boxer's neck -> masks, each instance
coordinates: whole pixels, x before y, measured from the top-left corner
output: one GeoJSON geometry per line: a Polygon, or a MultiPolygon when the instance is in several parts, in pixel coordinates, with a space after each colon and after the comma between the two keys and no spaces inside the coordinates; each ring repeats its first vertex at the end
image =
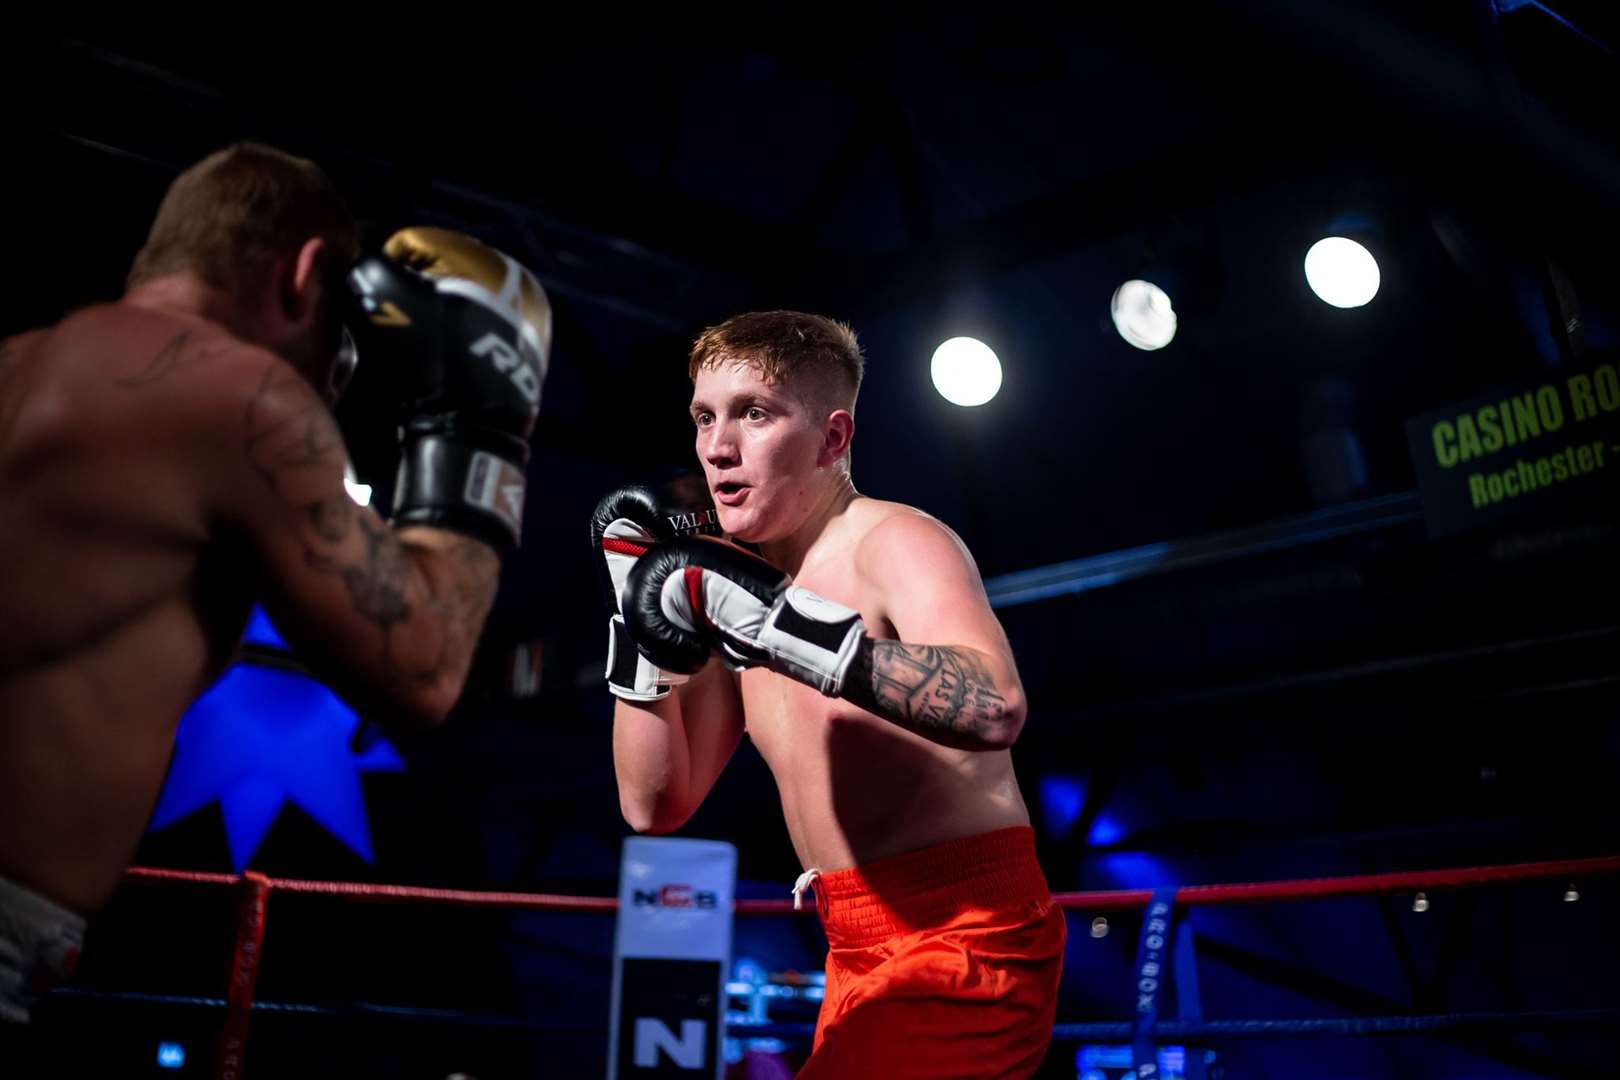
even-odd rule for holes
{"type": "Polygon", "coordinates": [[[794,576],[800,574],[809,555],[830,531],[850,505],[859,495],[847,470],[839,469],[818,493],[810,513],[802,524],[787,536],[760,544],[761,554],[774,565],[794,576]]]}
{"type": "Polygon", "coordinates": [[[176,273],[148,280],[128,290],[123,303],[147,310],[203,319],[217,324],[244,341],[253,341],[255,336],[243,305],[227,291],[211,285],[189,273],[176,273]]]}

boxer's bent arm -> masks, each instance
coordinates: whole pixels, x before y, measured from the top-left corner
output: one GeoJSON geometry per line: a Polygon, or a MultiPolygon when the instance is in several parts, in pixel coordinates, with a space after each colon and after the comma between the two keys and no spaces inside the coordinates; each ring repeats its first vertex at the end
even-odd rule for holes
{"type": "Polygon", "coordinates": [[[995,658],[986,652],[963,646],[914,645],[900,641],[865,638],[847,675],[843,698],[939,744],[967,750],[996,750],[1010,748],[1022,725],[1021,692],[1009,685],[1010,680],[995,673],[995,658]]]}
{"type": "Polygon", "coordinates": [[[422,526],[394,531],[375,511],[355,505],[343,484],[348,455],[329,409],[290,365],[253,349],[235,396],[245,401],[221,435],[219,513],[260,554],[263,602],[276,623],[308,663],[356,705],[377,707],[376,719],[432,724],[442,720],[462,691],[472,654],[495,593],[500,561],[491,547],[457,533],[422,526]]]}
{"type": "Polygon", "coordinates": [[[643,704],[615,698],[613,753],[622,814],[627,823],[639,833],[668,833],[686,823],[706,796],[740,743],[744,725],[736,684],[730,672],[721,664],[712,662],[662,700],[643,704]]]}
{"type": "Polygon", "coordinates": [[[1023,690],[1005,633],[990,608],[976,567],[961,540],[931,517],[906,514],[885,520],[864,538],[856,554],[857,570],[900,639],[863,639],[846,678],[842,697],[904,728],[943,745],[972,750],[998,750],[1012,746],[1026,717],[1023,690]]]}

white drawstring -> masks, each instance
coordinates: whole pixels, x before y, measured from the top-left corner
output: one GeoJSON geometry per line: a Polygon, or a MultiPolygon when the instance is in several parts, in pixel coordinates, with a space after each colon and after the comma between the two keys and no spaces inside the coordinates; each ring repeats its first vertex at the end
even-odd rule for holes
{"type": "Polygon", "coordinates": [[[800,874],[795,883],[792,892],[795,910],[802,910],[802,900],[804,892],[812,887],[821,875],[820,869],[811,868],[800,874]]]}

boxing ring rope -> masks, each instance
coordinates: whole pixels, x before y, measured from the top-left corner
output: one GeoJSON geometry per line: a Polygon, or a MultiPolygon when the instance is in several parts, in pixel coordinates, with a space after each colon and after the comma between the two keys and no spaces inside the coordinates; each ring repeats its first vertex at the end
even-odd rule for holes
{"type": "MultiPolygon", "coordinates": [[[[1177,906],[1204,906],[1377,895],[1471,887],[1517,881],[1564,877],[1577,878],[1620,873],[1620,855],[1566,860],[1264,882],[1189,886],[1176,890],[1177,906]]],[[[420,902],[459,906],[571,912],[617,912],[618,898],[518,892],[480,891],[296,879],[264,879],[274,891],[297,895],[320,895],[376,902],[420,902]]],[[[1152,890],[1054,892],[1054,903],[1065,910],[1105,912],[1144,907],[1152,899],[1152,890]]],[[[125,881],[132,884],[180,884],[236,886],[253,875],[197,872],[137,867],[127,871],[125,881]]],[[[814,907],[796,911],[790,900],[735,900],[735,916],[815,915],[814,907]]]]}
{"type": "MultiPolygon", "coordinates": [[[[254,1000],[271,893],[320,896],[374,903],[422,903],[453,907],[608,914],[618,911],[618,898],[271,878],[251,871],[242,875],[137,867],[127,871],[125,883],[136,886],[230,888],[241,891],[226,998],[62,990],[63,996],[225,1010],[214,1073],[217,1080],[235,1080],[242,1075],[249,1018],[254,1011],[346,1016],[406,1017],[464,1024],[553,1030],[558,1027],[520,1017],[479,1016],[451,1011],[354,1003],[346,1006],[305,1005],[254,1000]]],[[[1175,890],[1175,906],[1191,907],[1427,892],[1550,879],[1574,880],[1620,873],[1620,855],[1589,858],[1264,882],[1187,886],[1175,890]]],[[[1156,1028],[1159,1036],[1190,1039],[1202,1036],[1242,1037],[1269,1035],[1416,1033],[1513,1024],[1520,1027],[1582,1026],[1620,1021],[1620,1009],[1581,1009],[1528,1013],[1456,1013],[1378,1017],[1226,1021],[1161,1021],[1156,1028]]],[[[1096,912],[1142,909],[1155,898],[1151,889],[1054,893],[1054,902],[1064,910],[1096,912]]],[[[1054,1040],[1128,1038],[1133,1026],[1127,1023],[1056,1024],[1054,1040]]],[[[790,900],[736,900],[736,917],[766,917],[813,914],[813,908],[795,912],[790,900]]],[[[749,1036],[809,1037],[811,1025],[749,1026],[749,1036]]]]}

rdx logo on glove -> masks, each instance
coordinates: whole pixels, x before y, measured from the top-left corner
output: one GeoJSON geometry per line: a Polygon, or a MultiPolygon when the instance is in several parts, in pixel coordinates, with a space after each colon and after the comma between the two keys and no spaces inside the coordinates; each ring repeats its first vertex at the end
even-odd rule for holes
{"type": "Polygon", "coordinates": [[[508,377],[530,403],[538,405],[541,393],[540,375],[530,365],[525,364],[519,353],[515,350],[495,332],[489,332],[472,344],[469,349],[474,355],[490,360],[496,369],[508,377]]]}

